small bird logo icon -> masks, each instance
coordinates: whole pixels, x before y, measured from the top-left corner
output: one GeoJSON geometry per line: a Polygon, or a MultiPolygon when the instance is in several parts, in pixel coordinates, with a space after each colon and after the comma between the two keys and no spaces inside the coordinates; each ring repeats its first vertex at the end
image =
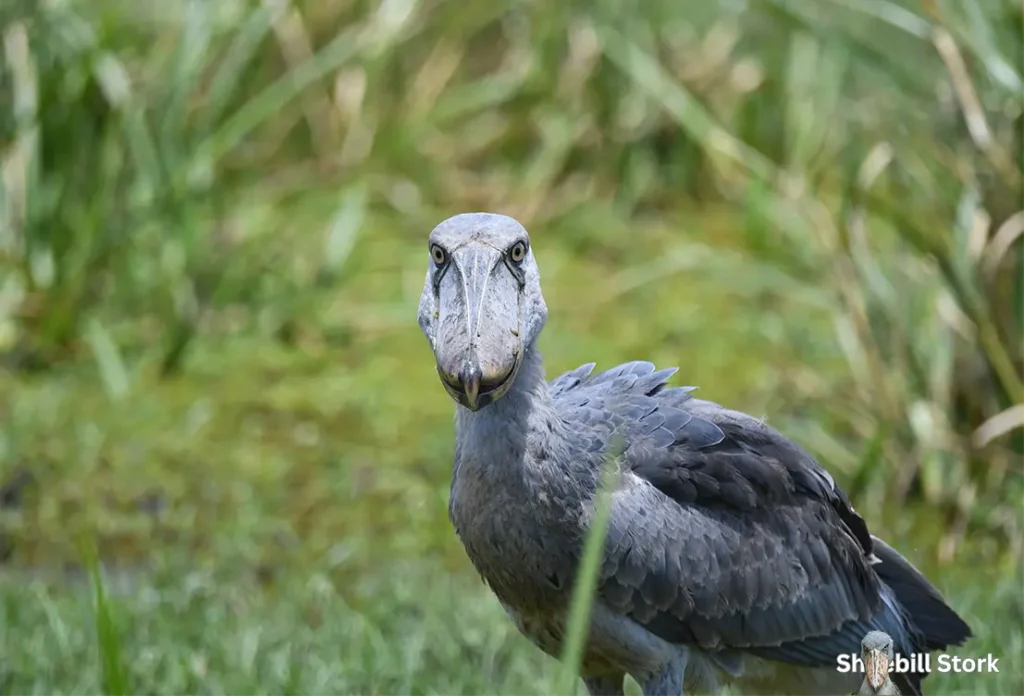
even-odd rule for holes
{"type": "Polygon", "coordinates": [[[864,680],[858,693],[859,696],[876,695],[883,695],[888,696],[901,694],[889,676],[889,670],[894,660],[894,654],[892,638],[886,633],[881,631],[871,631],[864,636],[861,644],[865,675],[864,680]]]}

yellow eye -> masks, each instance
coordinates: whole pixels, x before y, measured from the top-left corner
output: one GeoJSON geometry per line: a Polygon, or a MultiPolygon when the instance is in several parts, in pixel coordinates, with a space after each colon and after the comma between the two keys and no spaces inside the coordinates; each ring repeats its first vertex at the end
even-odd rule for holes
{"type": "Polygon", "coordinates": [[[430,249],[431,258],[435,265],[442,266],[446,264],[448,259],[446,251],[438,245],[434,244],[430,249]]]}
{"type": "Polygon", "coordinates": [[[522,262],[526,255],[527,249],[525,242],[519,241],[510,247],[509,252],[509,257],[512,262],[517,264],[522,262]]]}

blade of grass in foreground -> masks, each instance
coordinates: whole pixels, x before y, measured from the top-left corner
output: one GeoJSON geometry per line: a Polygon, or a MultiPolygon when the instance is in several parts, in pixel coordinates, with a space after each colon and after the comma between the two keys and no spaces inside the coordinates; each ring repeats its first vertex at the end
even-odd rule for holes
{"type": "Polygon", "coordinates": [[[95,546],[91,540],[85,540],[81,546],[81,553],[92,585],[94,604],[94,619],[98,650],[101,663],[101,688],[103,693],[109,696],[125,696],[128,692],[120,643],[101,573],[95,546]]]}
{"type": "MultiPolygon", "coordinates": [[[[556,693],[560,695],[574,694],[583,650],[590,623],[590,613],[596,588],[599,565],[602,559],[610,512],[611,493],[614,488],[614,478],[618,473],[618,456],[611,454],[606,461],[595,497],[594,513],[583,549],[581,561],[577,570],[576,583],[573,594],[556,693]]],[[[612,452],[621,452],[621,446],[614,446],[612,452]]]]}

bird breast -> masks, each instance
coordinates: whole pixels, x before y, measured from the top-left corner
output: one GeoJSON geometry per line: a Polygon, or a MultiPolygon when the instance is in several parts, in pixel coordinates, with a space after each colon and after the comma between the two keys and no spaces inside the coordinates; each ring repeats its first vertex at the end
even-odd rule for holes
{"type": "Polygon", "coordinates": [[[452,484],[450,514],[451,520],[471,562],[502,603],[521,612],[548,611],[566,606],[571,587],[574,559],[578,558],[582,535],[579,526],[580,513],[565,507],[567,503],[533,482],[498,475],[470,460],[457,465],[452,484]]]}

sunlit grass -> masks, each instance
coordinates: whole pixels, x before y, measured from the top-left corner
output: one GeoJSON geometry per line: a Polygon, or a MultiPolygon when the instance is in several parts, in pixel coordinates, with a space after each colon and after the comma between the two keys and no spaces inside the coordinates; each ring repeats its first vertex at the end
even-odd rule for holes
{"type": "MultiPolygon", "coordinates": [[[[252,574],[179,566],[174,571],[133,578],[107,570],[107,591],[117,627],[126,693],[381,694],[583,693],[580,683],[568,691],[551,688],[562,677],[559,664],[538,651],[516,632],[499,606],[472,573],[451,572],[429,558],[385,563],[360,574],[360,580],[340,586],[320,567],[308,567],[267,586],[252,574]]],[[[0,584],[0,604],[5,625],[0,677],[5,693],[119,693],[106,679],[103,654],[110,644],[96,642],[94,604],[88,583],[13,577],[0,584]]],[[[947,579],[933,574],[941,587],[956,585],[965,589],[948,591],[948,596],[978,631],[975,640],[951,653],[969,658],[990,653],[1000,658],[998,674],[980,675],[933,674],[926,682],[927,693],[990,696],[1021,693],[1024,683],[1019,666],[1024,644],[1018,580],[965,571],[947,579]]],[[[626,682],[629,693],[637,693],[636,683],[626,682]]]]}

